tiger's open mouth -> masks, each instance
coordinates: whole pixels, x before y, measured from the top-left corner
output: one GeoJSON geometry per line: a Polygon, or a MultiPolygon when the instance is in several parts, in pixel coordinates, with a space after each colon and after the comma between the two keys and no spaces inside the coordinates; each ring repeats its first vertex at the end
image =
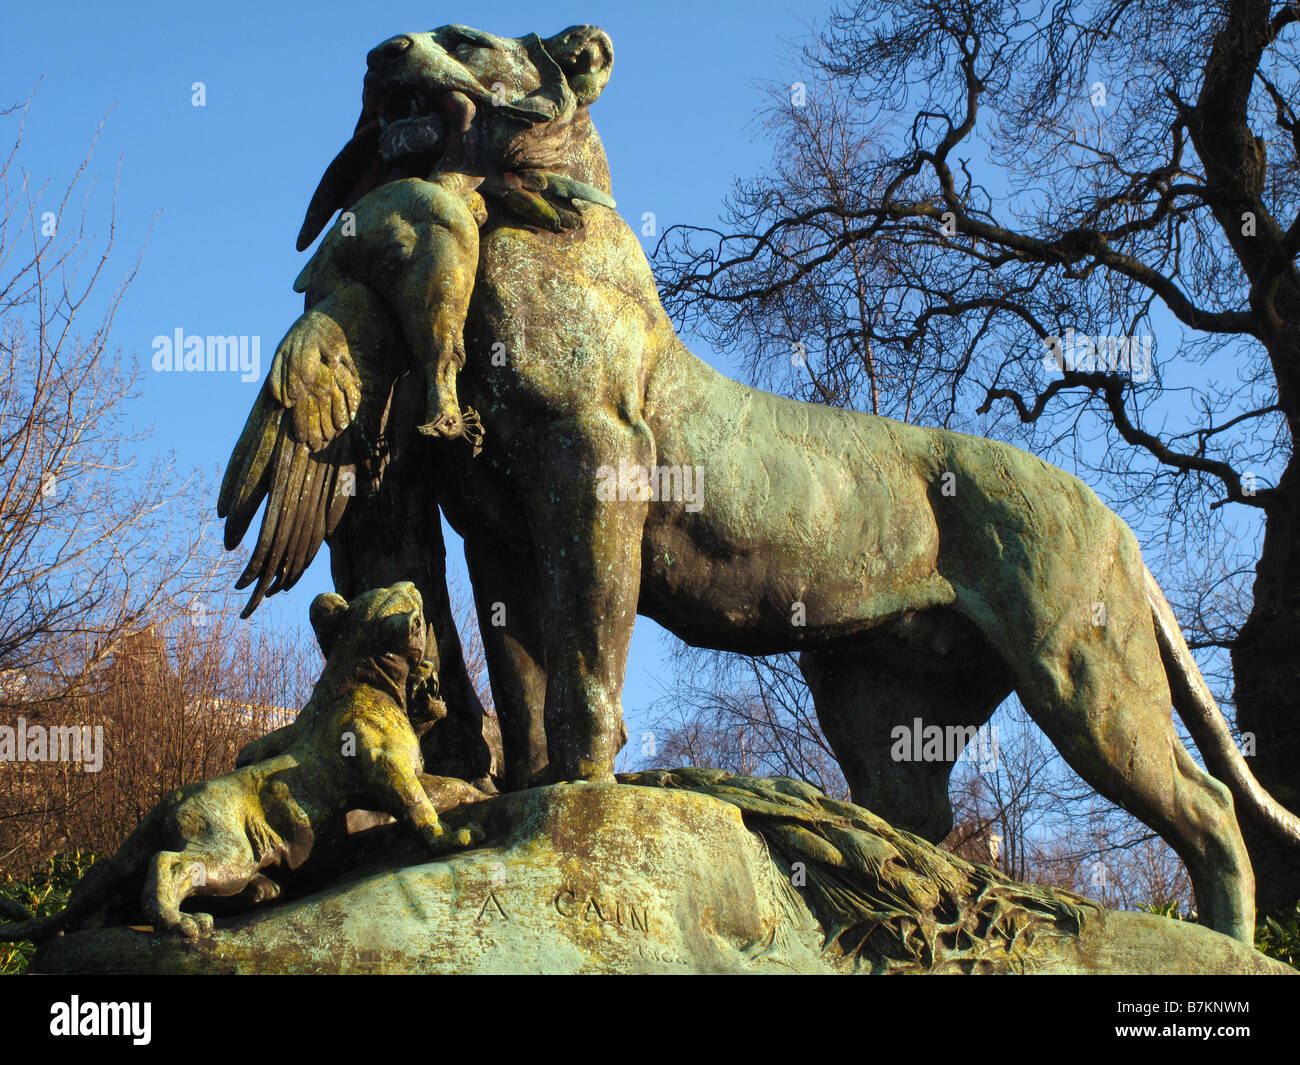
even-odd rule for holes
{"type": "Polygon", "coordinates": [[[390,163],[404,161],[410,166],[413,157],[432,157],[433,161],[446,148],[447,126],[446,113],[457,106],[455,90],[430,92],[393,87],[383,92],[373,107],[368,105],[363,115],[364,121],[367,111],[373,115],[369,122],[376,124],[379,132],[379,152],[390,163]]]}
{"type": "Polygon", "coordinates": [[[362,113],[351,138],[326,169],[309,206],[296,245],[301,252],[311,246],[334,215],[385,183],[404,178],[430,178],[442,170],[474,179],[526,223],[555,231],[580,225],[579,199],[614,207],[609,193],[565,173],[567,133],[580,104],[569,79],[573,77],[594,100],[605,80],[612,53],[606,36],[590,27],[575,27],[545,41],[533,33],[519,39],[499,38],[461,26],[447,26],[427,33],[397,34],[367,52],[362,95],[362,113]]]}
{"type": "Polygon", "coordinates": [[[448,113],[464,112],[468,100],[455,90],[417,91],[395,87],[378,91],[367,85],[362,113],[352,137],[325,170],[311,201],[296,244],[300,252],[310,246],[336,212],[345,210],[371,190],[399,177],[425,177],[435,168],[447,145],[448,113]]]}
{"type": "Polygon", "coordinates": [[[369,73],[364,82],[363,109],[352,137],[326,169],[309,206],[296,246],[301,251],[310,246],[336,212],[350,207],[365,194],[387,182],[406,177],[427,177],[437,166],[452,140],[467,131],[479,110],[490,110],[515,121],[513,125],[523,128],[542,119],[544,115],[515,104],[501,102],[479,84],[467,78],[464,84],[416,85],[382,82],[369,73]]]}
{"type": "Polygon", "coordinates": [[[380,119],[379,150],[384,159],[391,163],[412,162],[412,157],[426,157],[434,162],[446,145],[446,124],[440,115],[413,115],[409,118],[390,123],[380,119]]]}

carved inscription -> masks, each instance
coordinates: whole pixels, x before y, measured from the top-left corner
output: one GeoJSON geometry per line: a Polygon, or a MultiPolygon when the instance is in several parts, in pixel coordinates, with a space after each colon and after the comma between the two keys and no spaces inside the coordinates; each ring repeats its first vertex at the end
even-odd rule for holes
{"type": "Polygon", "coordinates": [[[563,917],[590,923],[597,922],[644,933],[650,932],[650,916],[648,907],[610,896],[602,896],[572,889],[565,889],[557,894],[553,901],[554,908],[563,917]]]}
{"type": "Polygon", "coordinates": [[[495,892],[489,892],[478,912],[476,919],[477,923],[494,923],[503,921],[507,922],[511,919],[502,905],[495,892]]]}

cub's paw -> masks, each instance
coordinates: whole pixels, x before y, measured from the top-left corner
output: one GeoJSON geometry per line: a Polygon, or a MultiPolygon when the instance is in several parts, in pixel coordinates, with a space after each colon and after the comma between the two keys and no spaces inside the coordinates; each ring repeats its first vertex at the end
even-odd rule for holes
{"type": "Polygon", "coordinates": [[[435,853],[447,849],[449,842],[444,826],[438,820],[433,823],[417,826],[417,832],[428,848],[435,853]]]}
{"type": "Polygon", "coordinates": [[[481,842],[486,834],[477,823],[471,823],[458,829],[450,831],[443,824],[439,824],[421,827],[419,832],[427,847],[435,853],[439,853],[469,847],[481,842]]]}
{"type": "Polygon", "coordinates": [[[281,890],[279,885],[267,877],[261,874],[257,874],[250,881],[244,893],[251,904],[259,904],[273,900],[279,897],[281,890]]]}
{"type": "Polygon", "coordinates": [[[164,931],[192,940],[210,936],[214,930],[214,921],[212,915],[205,913],[195,913],[191,914],[182,914],[174,921],[166,923],[163,927],[164,931]]]}

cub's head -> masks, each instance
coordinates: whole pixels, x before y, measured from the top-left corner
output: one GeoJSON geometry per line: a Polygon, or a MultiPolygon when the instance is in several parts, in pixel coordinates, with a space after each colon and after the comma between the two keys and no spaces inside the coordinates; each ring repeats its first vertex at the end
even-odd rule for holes
{"type": "Polygon", "coordinates": [[[402,582],[392,586],[373,589],[356,596],[350,603],[335,592],[318,595],[310,607],[310,620],[327,662],[322,680],[338,688],[351,688],[361,684],[378,688],[414,715],[424,717],[446,712],[437,696],[436,664],[425,657],[426,625],[421,594],[411,582],[402,582]]]}
{"type": "Polygon", "coordinates": [[[482,179],[481,193],[534,223],[555,229],[577,223],[565,215],[576,198],[610,205],[607,164],[586,112],[610,77],[614,53],[607,33],[593,26],[575,26],[545,40],[534,34],[518,38],[502,37],[454,24],[423,33],[403,33],[378,45],[368,53],[362,112],[352,138],[327,169],[314,196],[298,240],[299,251],[310,245],[331,217],[382,183],[404,177],[424,177],[443,169],[482,179]],[[550,214],[555,212],[560,225],[550,225],[550,214]]]}

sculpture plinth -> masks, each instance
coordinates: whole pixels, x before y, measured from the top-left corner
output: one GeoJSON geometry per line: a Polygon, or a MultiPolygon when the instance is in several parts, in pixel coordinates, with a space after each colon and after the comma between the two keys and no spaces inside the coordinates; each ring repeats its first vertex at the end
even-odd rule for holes
{"type": "Polygon", "coordinates": [[[861,809],[815,797],[815,790],[791,781],[757,781],[708,770],[631,777],[668,786],[571,784],[514,793],[459,809],[445,818],[450,826],[472,816],[488,834],[482,845],[429,862],[417,842],[395,825],[359,834],[346,876],[316,894],[268,905],[217,923],[215,933],[194,941],[128,927],[82,932],[52,940],[37,955],[31,971],[49,973],[823,973],[922,972],[1099,973],[1286,973],[1290,969],[1213,930],[1149,915],[1106,911],[1066,893],[1017,884],[891,829],[861,809]]]}

